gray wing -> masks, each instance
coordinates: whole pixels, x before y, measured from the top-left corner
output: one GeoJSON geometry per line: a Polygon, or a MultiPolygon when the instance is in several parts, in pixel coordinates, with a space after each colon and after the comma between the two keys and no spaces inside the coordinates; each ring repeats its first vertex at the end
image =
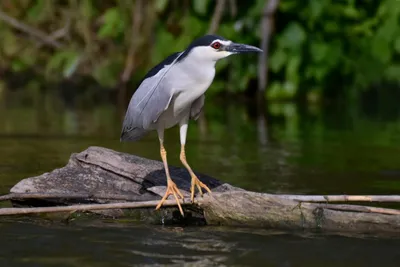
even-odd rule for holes
{"type": "Polygon", "coordinates": [[[139,139],[150,130],[150,125],[157,120],[161,113],[167,109],[173,96],[172,87],[167,83],[159,81],[165,78],[160,71],[156,76],[153,76],[144,80],[132,97],[127,110],[123,124],[123,127],[121,137],[121,141],[134,141],[139,139]]]}
{"type": "Polygon", "coordinates": [[[163,61],[148,72],[141,84],[132,97],[127,110],[123,124],[123,127],[120,140],[123,141],[134,141],[138,140],[147,133],[150,129],[151,124],[157,120],[163,111],[167,109],[173,96],[173,87],[168,83],[166,78],[170,69],[174,66],[176,62],[184,52],[175,52],[169,56],[163,61]]]}
{"type": "Polygon", "coordinates": [[[190,118],[196,120],[197,120],[203,108],[205,99],[205,95],[204,94],[202,95],[192,103],[190,114],[190,118]]]}

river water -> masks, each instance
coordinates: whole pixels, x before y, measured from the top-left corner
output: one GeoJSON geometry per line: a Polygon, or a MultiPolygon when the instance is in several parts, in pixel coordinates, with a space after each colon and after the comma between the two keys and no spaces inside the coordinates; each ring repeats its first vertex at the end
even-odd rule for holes
{"type": "MultiPolygon", "coordinates": [[[[305,194],[400,194],[400,106],[375,103],[352,105],[336,104],[325,107],[320,106],[300,107],[292,103],[271,104],[267,111],[257,112],[253,104],[242,102],[208,101],[205,108],[205,119],[188,127],[187,158],[194,169],[245,189],[261,192],[305,194]]],[[[0,266],[114,266],[163,265],[181,266],[185,264],[194,266],[400,266],[400,237],[377,238],[373,236],[356,237],[301,233],[287,233],[265,229],[255,230],[220,227],[171,227],[98,219],[73,221],[69,223],[45,219],[13,218],[0,218],[0,266]]],[[[5,93],[0,99],[0,193],[5,194],[19,180],[64,166],[71,153],[81,151],[92,145],[101,146],[159,160],[159,150],[157,138],[153,133],[137,143],[119,143],[121,113],[114,105],[104,102],[86,105],[84,101],[66,104],[62,99],[44,95],[29,98],[20,91],[5,93]]],[[[166,131],[166,142],[169,164],[179,166],[179,132],[176,128],[166,131]]]]}

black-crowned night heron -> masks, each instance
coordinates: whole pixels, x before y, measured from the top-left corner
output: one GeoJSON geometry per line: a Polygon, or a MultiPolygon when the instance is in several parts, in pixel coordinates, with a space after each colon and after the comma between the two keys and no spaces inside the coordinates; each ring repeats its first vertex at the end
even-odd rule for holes
{"type": "Polygon", "coordinates": [[[244,44],[235,43],[220,36],[212,35],[207,35],[194,40],[184,51],[174,53],[149,71],[131,98],[123,123],[121,141],[137,141],[151,130],[157,130],[160,144],[160,153],[164,165],[167,181],[167,191],[155,209],[159,209],[170,194],[174,195],[182,216],[183,212],[178,197],[184,198],[170,176],[167,161],[167,153],[164,147],[164,130],[179,124],[181,145],[180,160],[191,175],[191,200],[194,200],[195,185],[202,196],[202,187],[210,193],[210,189],[198,179],[187,162],[185,154],[185,145],[189,119],[197,119],[204,105],[205,93],[213,81],[215,74],[215,65],[217,61],[233,54],[252,52],[262,52],[260,48],[244,44]]]}

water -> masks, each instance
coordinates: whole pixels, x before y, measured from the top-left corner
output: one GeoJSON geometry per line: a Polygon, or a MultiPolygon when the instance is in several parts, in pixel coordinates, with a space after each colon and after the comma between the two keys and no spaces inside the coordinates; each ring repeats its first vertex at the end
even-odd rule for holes
{"type": "MultiPolygon", "coordinates": [[[[251,103],[206,102],[205,123],[192,123],[189,127],[187,154],[189,162],[194,169],[248,190],[277,193],[336,194],[400,194],[400,107],[396,105],[375,105],[349,107],[344,105],[300,107],[293,104],[275,104],[270,106],[266,116],[259,116],[251,103]]],[[[400,266],[400,238],[349,237],[299,233],[286,233],[264,230],[251,230],[217,227],[176,227],[146,226],[141,224],[98,219],[86,221],[66,222],[19,218],[0,218],[0,266],[126,266],[168,264],[180,266],[184,263],[204,266],[400,266]]],[[[64,166],[71,153],[81,151],[92,145],[102,146],[159,160],[158,142],[154,133],[138,143],[119,143],[121,113],[113,105],[106,103],[84,106],[78,102],[74,108],[67,108],[59,98],[43,95],[30,97],[20,91],[0,95],[0,193],[6,193],[19,180],[64,166]]],[[[167,131],[166,142],[169,164],[179,166],[179,133],[177,129],[167,131]]]]}
{"type": "Polygon", "coordinates": [[[393,240],[365,239],[334,236],[297,235],[263,230],[247,231],[214,227],[186,228],[154,227],[139,226],[132,224],[121,224],[102,222],[83,224],[64,225],[47,223],[43,225],[21,222],[1,223],[2,235],[0,240],[6,241],[7,245],[0,250],[0,266],[116,266],[161,265],[182,266],[186,264],[192,266],[292,266],[375,266],[397,266],[400,261],[399,248],[399,241],[393,240]]]}

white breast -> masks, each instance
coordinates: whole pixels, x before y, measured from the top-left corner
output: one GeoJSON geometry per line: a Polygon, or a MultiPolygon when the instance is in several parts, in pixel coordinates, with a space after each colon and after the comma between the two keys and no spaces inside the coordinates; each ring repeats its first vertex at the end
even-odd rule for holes
{"type": "Polygon", "coordinates": [[[192,103],[207,91],[213,80],[215,75],[215,62],[205,62],[191,61],[189,57],[179,63],[170,74],[168,78],[174,89],[174,96],[168,108],[159,118],[158,123],[162,123],[165,128],[169,128],[180,122],[183,118],[189,114],[192,103]]]}
{"type": "Polygon", "coordinates": [[[215,75],[215,62],[192,62],[188,59],[189,60],[183,60],[174,73],[174,88],[175,96],[173,100],[174,102],[174,113],[178,113],[185,109],[190,107],[193,102],[207,91],[213,80],[215,75]]]}

